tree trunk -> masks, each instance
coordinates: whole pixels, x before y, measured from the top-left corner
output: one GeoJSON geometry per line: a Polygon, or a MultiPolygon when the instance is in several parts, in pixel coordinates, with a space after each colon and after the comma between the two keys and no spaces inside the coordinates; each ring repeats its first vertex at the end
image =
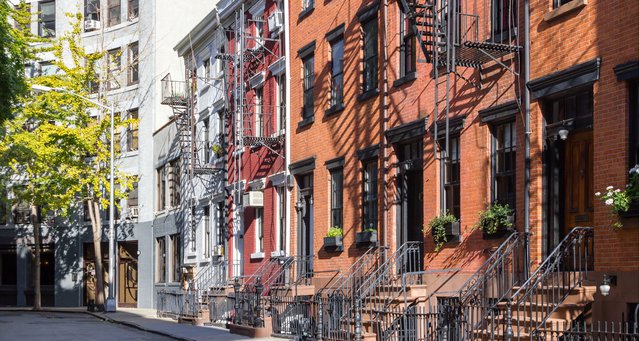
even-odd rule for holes
{"type": "Polygon", "coordinates": [[[35,253],[33,281],[34,289],[33,306],[33,310],[41,310],[41,241],[41,224],[38,218],[37,206],[30,204],[30,219],[33,227],[33,231],[35,248],[35,253]]]}
{"type": "Polygon", "coordinates": [[[88,200],[88,205],[92,228],[94,249],[95,275],[95,286],[96,290],[95,297],[95,305],[97,310],[104,311],[105,303],[104,288],[103,267],[101,246],[102,234],[102,230],[99,207],[98,203],[92,200],[88,200]]]}

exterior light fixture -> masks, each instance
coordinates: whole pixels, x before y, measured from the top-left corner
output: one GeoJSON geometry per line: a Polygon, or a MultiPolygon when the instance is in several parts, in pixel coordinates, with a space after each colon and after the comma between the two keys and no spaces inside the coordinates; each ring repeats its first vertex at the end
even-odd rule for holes
{"type": "Polygon", "coordinates": [[[564,141],[568,138],[569,131],[566,128],[562,127],[563,128],[559,130],[558,133],[559,138],[564,141]]]}
{"type": "Polygon", "coordinates": [[[604,274],[603,282],[599,287],[600,292],[602,296],[608,296],[610,292],[611,286],[616,286],[617,280],[617,276],[613,275],[608,275],[604,274]]]}

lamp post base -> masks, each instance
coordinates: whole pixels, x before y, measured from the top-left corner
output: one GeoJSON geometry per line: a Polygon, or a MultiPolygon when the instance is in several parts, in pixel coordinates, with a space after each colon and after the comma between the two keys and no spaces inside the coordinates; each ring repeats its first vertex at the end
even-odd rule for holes
{"type": "Polygon", "coordinates": [[[116,303],[114,298],[107,298],[106,303],[105,312],[115,312],[116,310],[116,303]]]}

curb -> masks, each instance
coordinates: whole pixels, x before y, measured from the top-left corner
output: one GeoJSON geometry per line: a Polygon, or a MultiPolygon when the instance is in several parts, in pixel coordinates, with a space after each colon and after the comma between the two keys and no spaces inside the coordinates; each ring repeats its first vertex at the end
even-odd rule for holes
{"type": "Polygon", "coordinates": [[[104,314],[91,312],[84,310],[79,310],[49,309],[45,308],[35,312],[32,308],[10,308],[6,309],[0,308],[0,312],[32,312],[36,313],[40,312],[49,313],[58,313],[81,314],[89,315],[99,319],[106,322],[118,324],[126,326],[142,331],[154,334],[171,338],[180,341],[198,341],[193,339],[176,336],[169,333],[145,328],[137,324],[129,322],[117,320],[109,317],[104,314]]]}

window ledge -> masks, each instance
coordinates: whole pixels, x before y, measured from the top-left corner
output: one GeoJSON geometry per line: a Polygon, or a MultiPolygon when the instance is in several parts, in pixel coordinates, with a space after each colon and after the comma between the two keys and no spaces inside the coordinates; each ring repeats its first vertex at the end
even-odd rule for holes
{"type": "Polygon", "coordinates": [[[589,0],[574,0],[567,3],[551,11],[544,15],[544,21],[549,22],[554,20],[567,14],[582,8],[586,6],[589,0]]]}
{"type": "Polygon", "coordinates": [[[310,117],[305,118],[301,121],[298,124],[298,128],[300,129],[310,125],[313,123],[314,123],[314,116],[310,116],[310,117]]]}
{"type": "Polygon", "coordinates": [[[417,76],[416,70],[407,74],[400,78],[396,79],[393,83],[393,87],[399,87],[403,85],[413,81],[416,80],[417,76]]]}
{"type": "Polygon", "coordinates": [[[379,88],[375,88],[375,89],[368,90],[368,91],[361,94],[357,96],[357,100],[361,102],[365,101],[369,99],[377,96],[380,92],[379,88]]]}
{"type": "Polygon", "coordinates": [[[311,14],[314,10],[314,6],[311,6],[301,11],[299,15],[298,20],[302,20],[303,19],[307,16],[311,14]]]}
{"type": "Polygon", "coordinates": [[[256,253],[251,253],[250,258],[253,259],[263,259],[265,254],[263,253],[265,252],[254,252],[256,253]]]}
{"type": "Polygon", "coordinates": [[[343,111],[345,108],[342,102],[339,104],[335,105],[325,111],[324,116],[325,117],[329,117],[337,114],[343,111]]]}

